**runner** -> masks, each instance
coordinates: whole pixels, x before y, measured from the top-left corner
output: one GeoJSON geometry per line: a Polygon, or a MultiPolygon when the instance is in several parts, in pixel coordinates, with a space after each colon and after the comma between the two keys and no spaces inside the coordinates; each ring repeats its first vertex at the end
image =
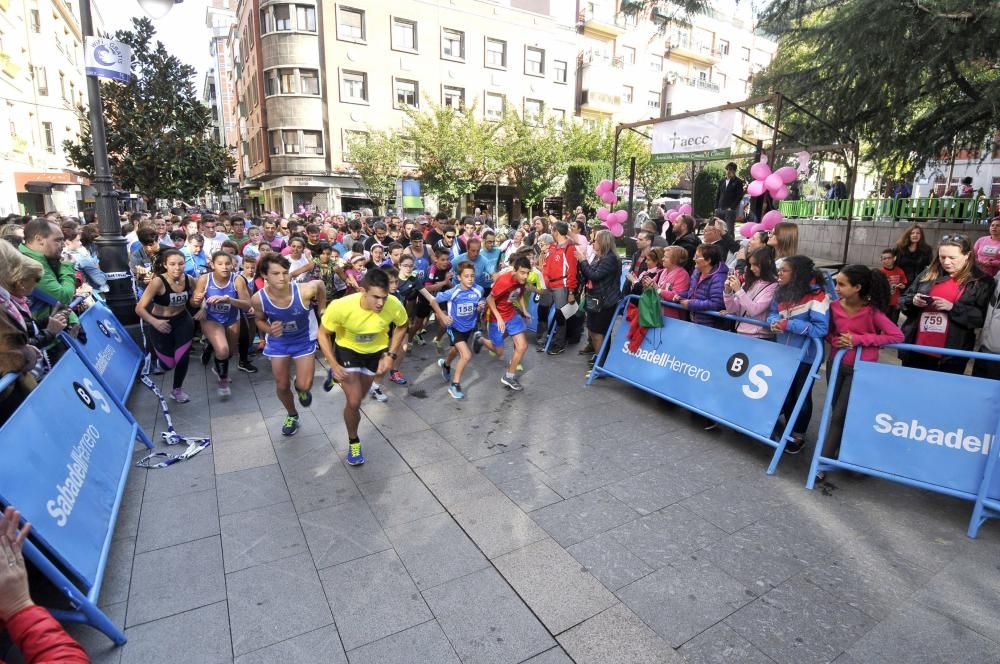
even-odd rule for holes
{"type": "MultiPolygon", "coordinates": [[[[240,329],[238,341],[238,351],[239,357],[238,366],[239,370],[250,374],[257,373],[257,369],[250,360],[250,349],[256,334],[255,317],[255,311],[252,307],[247,311],[240,314],[240,329]]],[[[257,276],[257,255],[253,256],[244,256],[241,271],[236,281],[242,281],[251,297],[258,289],[256,282],[257,276]]]]}
{"type": "MultiPolygon", "coordinates": [[[[447,334],[452,346],[446,357],[438,359],[438,365],[441,369],[442,376],[449,385],[448,392],[455,399],[463,399],[465,395],[461,387],[461,379],[464,368],[472,358],[472,351],[469,346],[469,339],[475,335],[479,312],[482,308],[483,300],[483,288],[475,284],[476,268],[471,262],[461,262],[456,271],[459,284],[451,289],[432,296],[425,290],[421,291],[434,309],[440,326],[447,328],[447,334]],[[438,305],[445,302],[449,305],[447,313],[442,312],[438,305]],[[459,361],[453,370],[451,365],[457,356],[459,361]]],[[[473,344],[475,352],[479,350],[480,344],[473,344]]]]}
{"type": "Polygon", "coordinates": [[[491,293],[486,300],[491,316],[489,324],[489,339],[483,339],[481,333],[477,332],[474,339],[474,351],[480,344],[498,356],[502,356],[505,336],[511,336],[514,342],[514,351],[506,372],[500,382],[516,392],[523,389],[515,374],[527,348],[525,319],[531,320],[525,297],[525,284],[531,270],[531,262],[525,257],[520,257],[515,259],[512,272],[502,273],[495,282],[491,293]],[[514,302],[518,302],[523,315],[515,308],[514,302]]]}
{"type": "Polygon", "coordinates": [[[284,436],[293,436],[299,430],[299,415],[296,409],[292,393],[291,367],[295,365],[295,392],[302,407],[309,407],[312,402],[311,390],[314,376],[316,343],[310,339],[311,306],[315,303],[321,312],[326,306],[325,288],[319,280],[302,283],[292,281],[289,275],[290,261],[274,252],[260,258],[258,270],[265,280],[265,286],[252,296],[251,303],[255,311],[259,312],[255,318],[258,331],[265,336],[264,355],[271,360],[272,372],[275,378],[277,397],[288,412],[281,430],[284,436]]]}
{"type": "Polygon", "coordinates": [[[319,345],[330,368],[330,378],[323,387],[332,386],[333,378],[340,383],[345,393],[344,420],[349,439],[348,465],[358,465],[364,463],[358,432],[361,404],[376,374],[388,371],[396,358],[406,333],[407,316],[404,309],[397,299],[389,295],[389,277],[383,270],[375,269],[366,273],[361,285],[362,291],[335,301],[326,308],[319,336],[319,345]],[[387,333],[390,323],[396,326],[390,343],[387,333]]]}
{"type": "Polygon", "coordinates": [[[235,279],[232,257],[220,251],[213,254],[210,264],[211,272],[198,278],[196,289],[191,299],[192,305],[202,307],[194,318],[201,321],[201,328],[214,354],[214,372],[218,379],[218,395],[228,397],[231,393],[229,373],[229,362],[232,347],[238,347],[239,325],[239,310],[246,311],[250,306],[250,296],[242,282],[235,279]]]}
{"type": "MultiPolygon", "coordinates": [[[[451,285],[452,272],[448,249],[440,248],[434,251],[434,263],[430,268],[423,280],[423,287],[433,294],[437,293],[451,285]]],[[[416,299],[414,318],[410,326],[410,337],[419,345],[424,345],[425,326],[432,310],[428,303],[422,299],[416,299]]],[[[434,341],[437,341],[444,332],[444,327],[440,326],[434,341]]]]}

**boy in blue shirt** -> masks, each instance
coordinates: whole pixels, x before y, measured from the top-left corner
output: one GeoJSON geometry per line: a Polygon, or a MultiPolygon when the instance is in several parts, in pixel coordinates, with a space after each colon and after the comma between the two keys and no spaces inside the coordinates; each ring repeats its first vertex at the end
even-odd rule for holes
{"type": "Polygon", "coordinates": [[[461,262],[456,269],[458,285],[448,290],[442,291],[433,296],[424,288],[421,293],[431,304],[441,324],[447,327],[447,333],[452,346],[446,357],[438,360],[442,376],[449,385],[448,392],[455,399],[463,399],[464,395],[460,383],[463,370],[472,357],[472,352],[470,340],[476,332],[479,312],[484,306],[483,289],[475,283],[476,267],[471,262],[461,262]],[[440,311],[439,303],[447,303],[447,312],[440,311]],[[458,361],[453,370],[451,363],[457,356],[458,361]]]}

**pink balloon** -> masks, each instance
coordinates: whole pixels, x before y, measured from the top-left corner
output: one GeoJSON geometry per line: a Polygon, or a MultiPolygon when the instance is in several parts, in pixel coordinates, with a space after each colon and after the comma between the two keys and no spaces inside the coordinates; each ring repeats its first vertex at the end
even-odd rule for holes
{"type": "Polygon", "coordinates": [[[601,207],[596,210],[596,215],[599,220],[603,221],[607,220],[609,214],[609,210],[605,207],[601,207]]]}
{"type": "Polygon", "coordinates": [[[766,230],[761,223],[754,223],[751,228],[751,234],[766,230]]]}
{"type": "Polygon", "coordinates": [[[692,214],[693,209],[690,204],[682,204],[678,209],[678,214],[684,214],[688,215],[692,214]]]}
{"type": "Polygon", "coordinates": [[[752,177],[758,181],[764,181],[772,172],[766,161],[763,160],[752,165],[750,171],[752,177]]]}
{"type": "Polygon", "coordinates": [[[746,223],[742,224],[739,231],[742,237],[743,237],[749,240],[753,233],[753,223],[746,223]]]}
{"type": "Polygon", "coordinates": [[[617,222],[619,225],[623,224],[628,221],[629,215],[628,210],[619,210],[617,213],[618,217],[617,218],[617,222]]]}
{"type": "Polygon", "coordinates": [[[601,197],[604,192],[602,190],[600,185],[596,185],[594,191],[595,196],[600,197],[601,197]]]}
{"type": "Polygon", "coordinates": [[[606,191],[601,194],[601,199],[607,204],[613,204],[617,201],[617,197],[615,193],[611,191],[606,191]]]}
{"type": "Polygon", "coordinates": [[[790,191],[786,185],[782,185],[776,192],[772,192],[772,200],[778,201],[785,200],[790,195],[790,191]]]}
{"type": "Polygon", "coordinates": [[[783,216],[779,210],[769,210],[762,218],[761,225],[764,230],[773,230],[775,226],[783,220],[783,216]]]}
{"type": "Polygon", "coordinates": [[[614,190],[614,185],[609,179],[604,179],[600,181],[597,187],[598,193],[601,194],[614,190]]]}
{"type": "Polygon", "coordinates": [[[786,166],[775,171],[775,174],[779,176],[784,184],[790,184],[797,179],[797,172],[795,168],[790,166],[786,166]]]}
{"type": "Polygon", "coordinates": [[[759,180],[755,180],[750,183],[747,190],[748,194],[752,197],[758,197],[763,194],[765,190],[765,186],[763,181],[759,180]]]}
{"type": "Polygon", "coordinates": [[[613,236],[617,237],[621,237],[623,235],[624,231],[622,224],[617,223],[610,225],[609,229],[613,236]]]}
{"type": "Polygon", "coordinates": [[[671,209],[666,213],[666,217],[668,221],[672,223],[676,220],[679,215],[680,217],[680,212],[676,209],[671,209]]]}
{"type": "Polygon", "coordinates": [[[767,177],[764,182],[766,188],[772,195],[780,189],[785,184],[777,173],[773,173],[767,177]]]}

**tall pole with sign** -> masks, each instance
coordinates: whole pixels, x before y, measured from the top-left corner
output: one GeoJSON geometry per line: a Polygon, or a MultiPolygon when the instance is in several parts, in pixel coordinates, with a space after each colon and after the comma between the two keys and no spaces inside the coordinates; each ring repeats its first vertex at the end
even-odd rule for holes
{"type": "MultiPolygon", "coordinates": [[[[129,271],[126,239],[122,237],[117,199],[107,155],[107,143],[98,75],[92,67],[87,66],[87,86],[94,159],[94,185],[96,192],[96,216],[101,235],[96,241],[101,269],[107,274],[109,289],[106,298],[110,308],[123,325],[136,325],[139,319],[135,313],[136,300],[129,271]]],[[[96,45],[94,37],[90,0],[80,0],[81,27],[85,40],[85,50],[88,63],[93,56],[99,64],[110,65],[109,59],[114,53],[105,45],[96,45]]]]}

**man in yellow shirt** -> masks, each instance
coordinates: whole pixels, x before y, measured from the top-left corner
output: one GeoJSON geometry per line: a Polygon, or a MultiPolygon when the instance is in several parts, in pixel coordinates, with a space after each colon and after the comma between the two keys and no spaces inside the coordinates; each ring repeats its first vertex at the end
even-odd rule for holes
{"type": "Polygon", "coordinates": [[[324,386],[332,389],[332,378],[340,383],[346,397],[344,419],[349,438],[348,465],[359,465],[364,463],[358,432],[360,417],[360,406],[376,375],[387,372],[391,368],[405,337],[407,326],[407,313],[399,300],[389,294],[389,277],[382,269],[371,269],[364,276],[360,292],[336,300],[328,305],[323,315],[318,337],[319,345],[330,368],[330,377],[324,386]],[[395,326],[390,345],[388,331],[391,324],[395,326]]]}

